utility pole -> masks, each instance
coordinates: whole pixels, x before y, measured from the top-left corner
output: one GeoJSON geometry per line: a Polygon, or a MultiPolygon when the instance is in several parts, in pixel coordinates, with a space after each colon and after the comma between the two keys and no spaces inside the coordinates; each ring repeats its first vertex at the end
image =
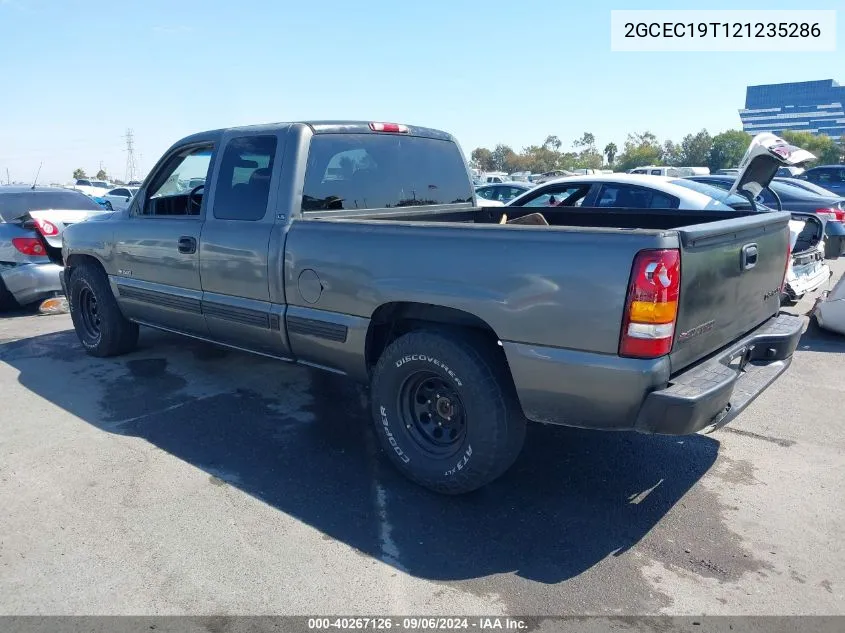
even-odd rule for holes
{"type": "Polygon", "coordinates": [[[11,181],[9,171],[7,167],[6,169],[7,181],[7,185],[11,185],[11,181]]]}
{"type": "Polygon", "coordinates": [[[127,157],[126,162],[126,182],[128,183],[137,179],[137,166],[134,151],[134,137],[132,129],[127,129],[125,137],[127,157]]]}

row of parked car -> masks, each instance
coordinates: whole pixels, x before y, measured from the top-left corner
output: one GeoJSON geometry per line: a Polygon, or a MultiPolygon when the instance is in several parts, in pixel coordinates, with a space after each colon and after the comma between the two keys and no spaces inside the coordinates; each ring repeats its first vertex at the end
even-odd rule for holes
{"type": "MultiPolygon", "coordinates": [[[[550,179],[541,184],[524,181],[500,182],[483,184],[475,188],[478,206],[577,207],[699,209],[746,210],[750,208],[762,212],[780,209],[792,213],[792,259],[787,272],[783,301],[794,302],[826,285],[831,275],[826,259],[835,259],[845,253],[845,165],[813,167],[797,177],[775,177],[752,198],[738,194],[738,174],[695,175],[684,177],[604,173],[562,176],[550,179]]],[[[0,186],[0,309],[31,303],[56,295],[60,290],[58,275],[61,267],[49,258],[49,249],[57,255],[61,247],[61,232],[66,227],[104,212],[125,210],[138,190],[137,186],[120,186],[104,191],[100,182],[94,187],[93,181],[79,180],[69,188],[0,186]],[[20,266],[28,263],[40,263],[36,266],[20,266]]],[[[203,183],[196,179],[188,184],[193,187],[203,183]]]]}
{"type": "Polygon", "coordinates": [[[126,208],[134,195],[138,190],[141,183],[136,180],[127,185],[118,185],[102,181],[86,179],[76,179],[74,183],[66,187],[81,192],[90,197],[101,206],[108,210],[121,210],[126,208]]]}
{"type": "MultiPolygon", "coordinates": [[[[837,259],[845,253],[845,191],[828,190],[815,182],[824,173],[825,182],[840,182],[828,175],[839,170],[845,179],[845,165],[814,168],[805,172],[806,177],[775,177],[753,197],[736,193],[740,190],[739,175],[696,175],[683,178],[645,174],[602,174],[562,177],[539,185],[520,181],[484,184],[475,188],[480,203],[510,207],[582,207],[699,210],[745,211],[751,209],[759,212],[786,211],[791,213],[791,260],[787,271],[782,301],[790,304],[825,286],[833,274],[825,260],[837,259]]],[[[816,310],[820,324],[825,320],[830,328],[845,333],[845,314],[840,325],[837,318],[825,318],[825,311],[831,308],[825,301],[818,301],[816,310]]],[[[841,293],[845,299],[845,285],[838,290],[827,293],[821,298],[833,300],[841,293]]]]}

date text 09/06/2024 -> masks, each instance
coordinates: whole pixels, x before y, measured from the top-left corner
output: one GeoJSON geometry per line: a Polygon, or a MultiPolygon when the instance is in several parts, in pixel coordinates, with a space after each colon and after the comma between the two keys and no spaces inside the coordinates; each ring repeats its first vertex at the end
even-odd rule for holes
{"type": "Polygon", "coordinates": [[[367,630],[429,631],[444,630],[524,630],[528,628],[528,624],[524,619],[508,617],[390,617],[325,617],[309,618],[307,624],[308,630],[367,630]]]}

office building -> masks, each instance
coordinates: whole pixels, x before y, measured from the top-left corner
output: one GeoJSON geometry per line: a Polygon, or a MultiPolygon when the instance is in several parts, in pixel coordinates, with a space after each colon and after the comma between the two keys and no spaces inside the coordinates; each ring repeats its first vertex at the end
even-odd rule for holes
{"type": "Polygon", "coordinates": [[[747,86],[745,108],[738,110],[744,130],[752,134],[763,132],[781,133],[786,130],[807,131],[817,135],[824,134],[838,139],[845,134],[845,88],[832,79],[825,80],[752,86],[747,86]]]}

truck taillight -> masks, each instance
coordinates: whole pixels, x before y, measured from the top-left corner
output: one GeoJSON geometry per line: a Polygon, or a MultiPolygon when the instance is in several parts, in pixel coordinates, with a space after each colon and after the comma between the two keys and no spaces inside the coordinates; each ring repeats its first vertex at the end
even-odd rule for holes
{"type": "Polygon", "coordinates": [[[839,209],[833,208],[821,208],[816,210],[816,214],[821,216],[828,220],[839,221],[845,221],[845,211],[839,209]]]}
{"type": "Polygon", "coordinates": [[[680,286],[680,253],[678,249],[641,250],[634,259],[626,303],[619,348],[620,356],[640,358],[655,358],[671,352],[677,315],[680,286]]]}
{"type": "Polygon", "coordinates": [[[20,252],[26,255],[33,256],[38,256],[45,255],[46,251],[39,238],[13,238],[12,241],[13,246],[20,252]]]}
{"type": "Polygon", "coordinates": [[[371,122],[369,126],[372,131],[380,132],[401,133],[408,133],[408,127],[400,124],[392,123],[371,122]]]}

